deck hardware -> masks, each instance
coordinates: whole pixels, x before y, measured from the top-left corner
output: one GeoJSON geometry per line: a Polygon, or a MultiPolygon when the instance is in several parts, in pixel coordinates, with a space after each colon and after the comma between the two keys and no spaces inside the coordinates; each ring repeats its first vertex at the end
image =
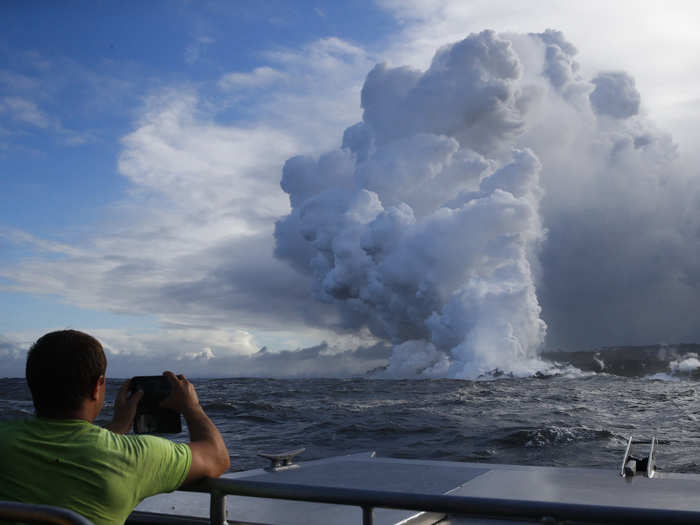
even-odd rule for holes
{"type": "Polygon", "coordinates": [[[210,497],[210,525],[227,525],[226,495],[219,491],[212,491],[210,497]]]}
{"type": "Polygon", "coordinates": [[[369,506],[362,506],[362,524],[365,525],[373,525],[373,507],[369,506]]]}
{"type": "Polygon", "coordinates": [[[273,453],[271,452],[259,452],[258,456],[268,459],[271,463],[265,470],[270,472],[274,472],[298,468],[300,466],[292,462],[294,456],[298,455],[305,451],[305,448],[298,449],[282,452],[273,453]]]}
{"type": "Polygon", "coordinates": [[[668,443],[668,441],[661,441],[654,437],[647,441],[645,440],[639,441],[630,436],[628,440],[620,471],[621,477],[632,477],[640,473],[649,478],[653,478],[655,474],[656,462],[656,448],[659,443],[668,443]],[[645,444],[650,445],[649,454],[644,457],[636,457],[631,454],[631,449],[633,444],[645,444]]]}

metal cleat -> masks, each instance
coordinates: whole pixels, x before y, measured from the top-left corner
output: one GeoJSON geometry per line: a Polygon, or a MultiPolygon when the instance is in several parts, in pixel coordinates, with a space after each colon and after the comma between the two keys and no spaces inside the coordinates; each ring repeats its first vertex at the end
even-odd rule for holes
{"type": "Polygon", "coordinates": [[[269,472],[274,472],[298,468],[299,465],[292,462],[293,457],[300,454],[305,451],[305,448],[298,449],[282,452],[275,453],[269,452],[259,452],[258,456],[268,459],[272,463],[264,469],[269,472]]]}

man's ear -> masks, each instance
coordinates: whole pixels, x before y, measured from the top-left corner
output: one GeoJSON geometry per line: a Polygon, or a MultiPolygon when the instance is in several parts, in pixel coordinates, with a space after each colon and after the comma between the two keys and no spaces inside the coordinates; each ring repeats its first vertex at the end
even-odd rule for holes
{"type": "Polygon", "coordinates": [[[96,382],[95,386],[93,389],[91,397],[94,400],[98,400],[99,396],[99,390],[104,387],[106,380],[104,375],[100,375],[96,382]]]}

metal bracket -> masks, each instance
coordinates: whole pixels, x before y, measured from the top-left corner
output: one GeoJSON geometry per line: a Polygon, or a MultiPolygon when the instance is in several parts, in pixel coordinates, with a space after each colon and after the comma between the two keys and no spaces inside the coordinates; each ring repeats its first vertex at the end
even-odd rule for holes
{"type": "MultiPolygon", "coordinates": [[[[649,478],[653,478],[655,474],[656,460],[656,452],[657,444],[662,443],[653,436],[650,441],[634,441],[631,435],[628,440],[620,471],[621,477],[631,477],[635,475],[640,471],[649,478]],[[633,444],[646,444],[650,445],[649,454],[645,457],[636,457],[631,455],[631,448],[633,444]]],[[[663,443],[668,443],[664,440],[663,443]]]]}
{"type": "Polygon", "coordinates": [[[648,458],[647,467],[647,477],[650,478],[654,477],[656,464],[655,460],[657,439],[654,437],[652,437],[650,445],[650,450],[648,458]]]}
{"type": "Polygon", "coordinates": [[[633,438],[632,436],[629,436],[624,455],[621,466],[620,472],[620,476],[625,477],[629,475],[634,475],[634,471],[631,469],[632,465],[628,466],[628,464],[633,438]]]}
{"type": "Polygon", "coordinates": [[[268,459],[271,463],[265,470],[270,472],[274,472],[298,468],[299,464],[292,463],[294,456],[298,455],[305,451],[305,448],[298,449],[282,452],[275,453],[267,452],[259,452],[258,456],[268,459]]]}

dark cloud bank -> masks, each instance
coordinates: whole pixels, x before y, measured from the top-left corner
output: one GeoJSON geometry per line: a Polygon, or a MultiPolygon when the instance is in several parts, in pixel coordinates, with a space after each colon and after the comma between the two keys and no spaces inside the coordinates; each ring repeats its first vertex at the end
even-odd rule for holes
{"type": "Polygon", "coordinates": [[[642,113],[643,103],[633,78],[623,71],[604,71],[592,78],[581,78],[574,48],[560,32],[549,30],[541,34],[513,35],[485,31],[439,49],[427,71],[378,64],[368,75],[362,91],[363,121],[345,130],[340,148],[315,158],[293,157],[284,166],[281,186],[289,195],[292,212],[276,224],[276,256],[310,280],[313,297],[337,311],[343,330],[365,328],[394,347],[385,376],[437,376],[472,377],[496,367],[517,373],[530,373],[541,365],[537,354],[544,349],[700,341],[700,293],[700,231],[698,178],[680,167],[674,143],[642,113]]]}

